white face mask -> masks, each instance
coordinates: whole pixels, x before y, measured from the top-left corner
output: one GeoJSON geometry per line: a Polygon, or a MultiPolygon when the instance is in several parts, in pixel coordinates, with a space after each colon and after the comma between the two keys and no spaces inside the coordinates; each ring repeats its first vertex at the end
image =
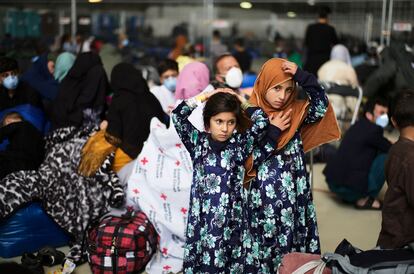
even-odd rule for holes
{"type": "Polygon", "coordinates": [[[388,115],[387,114],[383,114],[377,117],[375,122],[377,125],[383,127],[381,128],[385,128],[388,125],[389,121],[388,115]]]}
{"type": "Polygon", "coordinates": [[[229,87],[234,88],[238,88],[241,86],[243,79],[243,74],[240,68],[232,67],[226,74],[225,78],[225,82],[229,87]]]}
{"type": "Polygon", "coordinates": [[[3,80],[3,85],[6,89],[11,90],[12,90],[16,89],[17,85],[18,85],[19,81],[18,77],[15,75],[10,75],[3,80]]]}

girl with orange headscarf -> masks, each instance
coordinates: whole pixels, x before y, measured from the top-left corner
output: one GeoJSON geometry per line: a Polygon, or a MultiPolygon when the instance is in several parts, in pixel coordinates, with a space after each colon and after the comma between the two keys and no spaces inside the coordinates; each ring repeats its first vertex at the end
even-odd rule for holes
{"type": "Polygon", "coordinates": [[[319,239],[314,205],[305,163],[305,152],[321,144],[338,139],[340,135],[335,116],[324,91],[312,74],[298,68],[295,64],[279,58],[274,58],[269,60],[263,65],[255,83],[250,103],[258,106],[264,110],[271,120],[286,115],[290,115],[289,127],[280,130],[279,134],[265,137],[263,141],[267,142],[266,138],[277,138],[275,152],[264,161],[261,156],[268,149],[264,146],[255,152],[246,165],[248,184],[250,190],[246,210],[250,227],[248,235],[251,240],[251,250],[247,250],[246,258],[247,264],[245,273],[276,273],[278,267],[284,254],[291,252],[297,252],[320,253],[319,239]],[[297,99],[298,90],[295,83],[302,87],[308,96],[308,100],[301,100],[297,99]]]}

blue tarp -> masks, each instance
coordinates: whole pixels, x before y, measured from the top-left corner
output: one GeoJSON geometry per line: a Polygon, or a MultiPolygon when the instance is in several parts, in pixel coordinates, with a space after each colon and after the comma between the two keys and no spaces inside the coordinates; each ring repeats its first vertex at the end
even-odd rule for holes
{"type": "Polygon", "coordinates": [[[35,252],[47,245],[47,246],[60,247],[68,244],[70,237],[44,212],[39,203],[32,203],[27,206],[19,210],[10,217],[0,223],[0,257],[7,258],[20,256],[25,252],[35,252]]]}

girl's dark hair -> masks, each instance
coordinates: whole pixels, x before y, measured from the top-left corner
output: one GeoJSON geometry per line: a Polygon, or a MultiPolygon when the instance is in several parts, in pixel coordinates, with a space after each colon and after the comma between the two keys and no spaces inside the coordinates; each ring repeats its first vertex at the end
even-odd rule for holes
{"type": "Polygon", "coordinates": [[[223,92],[219,92],[211,96],[206,103],[203,113],[203,119],[205,128],[209,128],[210,122],[211,117],[223,112],[230,112],[235,114],[236,118],[236,128],[240,131],[244,131],[248,127],[249,121],[242,110],[240,101],[235,95],[228,93],[223,92]]]}
{"type": "Polygon", "coordinates": [[[410,126],[414,126],[414,90],[404,90],[396,95],[392,102],[390,109],[390,115],[394,120],[397,125],[400,129],[410,126]]]}

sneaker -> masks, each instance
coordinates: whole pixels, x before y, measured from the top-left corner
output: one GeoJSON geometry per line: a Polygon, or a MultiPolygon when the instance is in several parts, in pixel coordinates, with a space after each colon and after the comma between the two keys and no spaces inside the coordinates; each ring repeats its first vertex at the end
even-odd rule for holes
{"type": "Polygon", "coordinates": [[[52,247],[44,247],[38,251],[37,256],[40,261],[41,264],[45,266],[52,266],[60,264],[64,263],[63,262],[65,257],[64,253],[52,247]]]}

